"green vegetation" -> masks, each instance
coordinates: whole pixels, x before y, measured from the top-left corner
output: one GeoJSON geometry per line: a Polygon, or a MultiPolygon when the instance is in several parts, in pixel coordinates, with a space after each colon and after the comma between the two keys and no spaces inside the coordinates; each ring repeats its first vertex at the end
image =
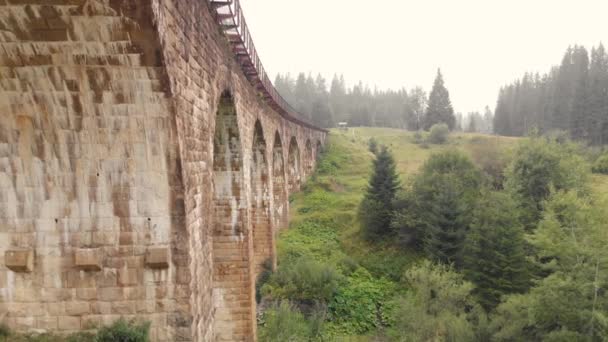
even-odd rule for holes
{"type": "Polygon", "coordinates": [[[474,292],[477,294],[479,303],[487,310],[494,308],[504,295],[524,291],[529,287],[530,277],[524,247],[524,231],[515,214],[517,211],[516,204],[508,194],[503,193],[486,191],[478,203],[472,216],[473,222],[467,236],[463,252],[464,256],[464,275],[477,286],[474,292]]]}
{"type": "Polygon", "coordinates": [[[435,124],[443,123],[447,125],[450,130],[454,129],[456,125],[456,120],[448,91],[444,85],[443,77],[440,70],[438,70],[431,92],[429,96],[428,105],[423,121],[423,126],[425,130],[429,130],[435,124]]]}
{"type": "Polygon", "coordinates": [[[373,161],[373,171],[369,182],[369,186],[363,199],[360,206],[359,214],[365,237],[370,240],[379,240],[390,237],[393,234],[390,226],[393,214],[393,204],[397,190],[399,186],[399,180],[396,172],[394,159],[386,147],[382,146],[376,157],[373,161]]]}
{"type": "Polygon", "coordinates": [[[608,260],[606,226],[608,222],[608,176],[597,174],[590,176],[590,166],[585,160],[586,151],[561,136],[518,139],[470,134],[452,133],[445,144],[421,145],[415,134],[391,129],[360,128],[342,132],[331,132],[329,145],[315,173],[293,198],[291,227],[280,234],[278,241],[278,268],[261,287],[262,307],[268,308],[260,318],[259,341],[580,341],[600,341],[608,338],[608,260]],[[367,191],[373,187],[379,156],[369,152],[370,137],[391,151],[401,186],[392,204],[391,225],[381,234],[392,238],[367,239],[368,222],[361,213],[367,191]],[[524,203],[535,203],[532,209],[524,203]]]}
{"type": "Polygon", "coordinates": [[[133,321],[128,321],[121,318],[113,323],[112,325],[99,328],[96,333],[88,332],[82,332],[66,336],[45,333],[41,334],[26,334],[12,333],[8,328],[0,325],[0,342],[145,342],[149,341],[149,332],[150,322],[144,322],[140,323],[133,321]]]}
{"type": "Polygon", "coordinates": [[[449,129],[446,123],[440,123],[439,124],[435,124],[431,126],[428,139],[428,142],[434,144],[444,144],[448,141],[449,129]]]}
{"type": "Polygon", "coordinates": [[[597,158],[593,165],[592,169],[593,173],[608,175],[608,152],[605,152],[597,158]]]}

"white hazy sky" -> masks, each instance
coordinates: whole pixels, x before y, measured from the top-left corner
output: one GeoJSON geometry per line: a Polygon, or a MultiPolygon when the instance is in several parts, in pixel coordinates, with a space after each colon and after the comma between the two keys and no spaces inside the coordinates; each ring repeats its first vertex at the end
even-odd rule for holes
{"type": "Polygon", "coordinates": [[[308,0],[241,0],[248,24],[264,66],[272,79],[279,72],[320,72],[330,81],[334,72],[343,73],[349,86],[361,80],[382,89],[421,86],[428,92],[431,88],[437,67],[441,67],[455,110],[464,113],[475,110],[482,110],[486,104],[494,109],[499,86],[510,82],[527,71],[548,71],[549,67],[560,63],[563,54],[568,45],[580,44],[589,48],[601,41],[608,46],[608,0],[308,0]]]}

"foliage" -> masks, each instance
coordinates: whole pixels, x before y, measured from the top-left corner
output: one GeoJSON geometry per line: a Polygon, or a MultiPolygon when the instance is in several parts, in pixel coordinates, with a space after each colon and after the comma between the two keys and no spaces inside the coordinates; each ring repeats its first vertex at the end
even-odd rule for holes
{"type": "Polygon", "coordinates": [[[422,118],[426,107],[427,95],[421,87],[415,87],[408,91],[404,89],[380,91],[370,89],[369,85],[360,82],[347,90],[345,78],[341,75],[335,75],[331,81],[328,92],[327,80],[319,74],[315,77],[311,74],[299,73],[296,78],[289,74],[277,74],[274,85],[284,99],[294,107],[298,112],[311,119],[314,123],[323,127],[331,127],[340,122],[346,122],[351,126],[370,126],[404,128],[415,130],[420,129],[422,118]]]}
{"type": "Polygon", "coordinates": [[[585,187],[588,180],[589,168],[587,164],[580,154],[578,146],[567,141],[562,143],[548,138],[540,137],[532,137],[519,144],[514,158],[507,169],[507,179],[505,187],[514,197],[518,202],[524,226],[529,230],[535,227],[541,216],[544,201],[549,197],[552,191],[573,189],[582,192],[586,191],[585,187]]]}
{"type": "Polygon", "coordinates": [[[366,333],[380,326],[386,322],[387,316],[385,309],[388,299],[395,293],[394,284],[387,280],[374,278],[368,271],[362,268],[358,268],[354,273],[349,276],[345,284],[341,286],[329,306],[332,319],[339,324],[340,328],[351,333],[366,333]]]}
{"type": "Polygon", "coordinates": [[[262,293],[276,299],[286,299],[306,303],[313,303],[317,301],[328,303],[333,297],[341,280],[341,276],[332,265],[325,264],[306,258],[302,258],[294,263],[290,263],[287,267],[279,265],[278,269],[270,278],[266,284],[262,287],[262,293]]]}
{"type": "Polygon", "coordinates": [[[608,153],[604,153],[597,158],[593,165],[592,170],[593,173],[596,173],[608,175],[608,153]]]}
{"type": "Polygon", "coordinates": [[[447,266],[425,261],[421,264],[411,268],[404,274],[404,281],[411,290],[403,297],[398,300],[398,305],[394,316],[395,320],[393,328],[389,332],[392,341],[470,341],[481,338],[485,335],[484,331],[486,319],[484,313],[475,302],[472,292],[474,285],[464,280],[462,276],[447,266]]]}
{"type": "Polygon", "coordinates": [[[493,139],[481,138],[471,143],[470,147],[472,159],[477,166],[481,170],[485,177],[486,182],[489,187],[495,190],[502,190],[504,187],[506,169],[509,162],[509,157],[504,148],[500,146],[498,139],[492,138],[493,139]]]}
{"type": "Polygon", "coordinates": [[[373,138],[373,137],[369,139],[368,144],[368,148],[370,152],[374,154],[374,155],[378,153],[378,144],[375,138],[373,138]]]}
{"type": "Polygon", "coordinates": [[[443,144],[447,142],[449,133],[449,129],[447,124],[443,123],[439,123],[432,126],[431,126],[429,134],[428,141],[433,144],[443,144]]]}
{"type": "Polygon", "coordinates": [[[399,185],[399,180],[396,171],[393,157],[386,147],[382,146],[373,163],[373,172],[370,179],[368,188],[360,207],[359,214],[362,224],[364,235],[371,240],[377,240],[385,238],[391,234],[390,223],[392,212],[392,206],[395,195],[399,185]]]}
{"type": "Polygon", "coordinates": [[[592,204],[589,198],[579,196],[575,191],[555,193],[551,196],[539,225],[530,238],[530,242],[535,248],[537,262],[548,276],[542,280],[527,294],[509,297],[507,301],[499,306],[493,324],[493,329],[498,340],[528,339],[537,340],[559,340],[568,337],[578,340],[605,340],[608,336],[608,318],[605,314],[608,310],[608,297],[604,290],[608,284],[606,265],[608,261],[608,252],[605,247],[608,241],[605,231],[608,215],[604,209],[605,203],[592,204]]]}
{"type": "Polygon", "coordinates": [[[46,333],[40,334],[13,334],[7,328],[3,330],[0,339],[1,342],[76,342],[145,342],[149,341],[149,334],[150,322],[144,322],[138,323],[134,321],[128,321],[122,318],[115,321],[112,325],[99,328],[96,333],[82,332],[77,333],[66,336],[55,335],[46,333]]]}
{"type": "Polygon", "coordinates": [[[259,337],[260,342],[304,342],[320,335],[322,328],[319,324],[323,321],[315,317],[309,320],[292,305],[287,301],[283,301],[263,313],[263,324],[260,325],[259,337]]]}
{"type": "Polygon", "coordinates": [[[500,90],[494,120],[495,132],[502,135],[523,136],[532,127],[536,127],[543,133],[553,129],[565,130],[574,139],[587,141],[595,145],[608,144],[608,118],[605,114],[608,110],[608,102],[605,101],[608,84],[608,56],[603,45],[591,49],[590,57],[588,50],[582,46],[569,47],[564,55],[560,66],[553,67],[550,71],[543,75],[527,73],[520,79],[500,90]]]}
{"type": "Polygon", "coordinates": [[[507,193],[485,192],[476,207],[471,229],[467,235],[464,250],[464,273],[467,279],[473,282],[476,286],[475,292],[481,305],[487,310],[494,308],[500,301],[501,297],[506,294],[521,292],[527,289],[530,281],[524,246],[523,229],[517,219],[517,209],[515,203],[507,193]]]}
{"type": "Polygon", "coordinates": [[[8,337],[10,334],[10,329],[4,324],[0,323],[0,338],[8,337]]]}
{"type": "Polygon", "coordinates": [[[440,70],[438,70],[429,98],[428,105],[423,122],[423,126],[425,130],[429,130],[434,125],[440,123],[445,123],[451,131],[455,126],[455,118],[448,91],[445,87],[443,77],[440,70]]]}
{"type": "Polygon", "coordinates": [[[103,327],[97,332],[96,342],[144,342],[149,341],[149,333],[150,323],[148,322],[141,323],[129,322],[121,318],[113,323],[111,326],[103,327]]]}
{"type": "Polygon", "coordinates": [[[480,184],[480,176],[479,172],[467,157],[461,153],[453,150],[434,154],[425,162],[420,173],[414,179],[410,195],[402,196],[397,204],[400,208],[393,222],[393,226],[399,229],[402,235],[407,235],[411,237],[411,243],[423,248],[429,258],[443,262],[461,264],[461,252],[466,234],[471,220],[471,213],[479,194],[480,184]]]}

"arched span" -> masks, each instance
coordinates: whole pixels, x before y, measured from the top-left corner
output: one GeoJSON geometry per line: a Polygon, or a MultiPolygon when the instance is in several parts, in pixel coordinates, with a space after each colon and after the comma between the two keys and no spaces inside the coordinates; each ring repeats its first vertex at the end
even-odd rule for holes
{"type": "Polygon", "coordinates": [[[232,96],[229,92],[224,92],[221,96],[218,107],[215,123],[213,163],[213,229],[212,233],[213,247],[213,293],[215,312],[215,340],[222,340],[231,338],[235,332],[243,330],[247,336],[253,334],[255,330],[253,326],[254,308],[253,297],[251,291],[251,280],[249,248],[249,233],[246,226],[246,212],[244,212],[246,198],[243,186],[244,179],[243,168],[243,153],[237,118],[236,108],[232,96]],[[238,310],[243,313],[236,315],[232,314],[238,310]],[[239,292],[239,297],[233,294],[239,292]]]}
{"type": "Polygon", "coordinates": [[[290,141],[288,153],[288,173],[289,189],[289,193],[295,192],[299,190],[301,180],[300,167],[300,151],[295,137],[292,137],[290,141]]]}
{"type": "Polygon", "coordinates": [[[310,139],[307,139],[305,145],[305,173],[308,177],[313,171],[314,165],[314,156],[310,139]]]}
{"type": "Polygon", "coordinates": [[[260,274],[264,267],[265,263],[271,266],[275,264],[274,260],[275,256],[274,249],[274,237],[270,220],[270,204],[269,167],[266,155],[267,151],[267,145],[265,140],[262,126],[259,120],[257,120],[254,127],[254,131],[252,148],[251,183],[252,199],[251,214],[252,230],[253,234],[254,262],[255,271],[256,275],[260,274]]]}
{"type": "Polygon", "coordinates": [[[323,146],[321,142],[322,141],[317,140],[315,152],[316,159],[317,163],[323,151],[323,146]]]}
{"type": "Polygon", "coordinates": [[[288,217],[287,185],[285,181],[285,166],[283,154],[283,145],[278,130],[275,134],[273,148],[273,191],[274,213],[274,220],[275,234],[279,229],[287,227],[288,217]]]}

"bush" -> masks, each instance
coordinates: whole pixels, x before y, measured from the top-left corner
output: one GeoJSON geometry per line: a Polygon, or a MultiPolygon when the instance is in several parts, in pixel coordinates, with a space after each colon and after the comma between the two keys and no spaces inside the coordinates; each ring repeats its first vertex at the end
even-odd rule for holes
{"type": "Polygon", "coordinates": [[[96,334],[87,332],[81,332],[65,336],[45,333],[41,334],[29,334],[11,333],[6,326],[0,325],[0,342],[93,342],[149,342],[149,331],[150,323],[146,322],[140,323],[130,322],[123,319],[119,319],[110,326],[100,328],[96,334]]]}
{"type": "Polygon", "coordinates": [[[419,144],[424,143],[425,138],[424,137],[421,132],[422,131],[416,131],[413,136],[413,143],[415,144],[419,144]]]}
{"type": "Polygon", "coordinates": [[[267,284],[262,287],[262,294],[270,296],[275,299],[285,299],[302,303],[309,304],[319,301],[327,303],[333,298],[341,278],[339,274],[332,266],[302,257],[293,264],[279,267],[276,273],[271,276],[267,284]]]}
{"type": "Polygon", "coordinates": [[[149,333],[150,323],[146,322],[137,324],[133,321],[129,322],[121,318],[109,326],[99,329],[95,342],[145,342],[149,341],[149,333]]]}
{"type": "Polygon", "coordinates": [[[404,274],[404,285],[411,289],[404,297],[398,300],[394,315],[395,321],[388,334],[396,341],[488,341],[483,335],[485,316],[472,294],[474,286],[463,279],[462,275],[448,266],[431,264],[428,260],[419,265],[411,268],[404,274]]]}
{"type": "Polygon", "coordinates": [[[0,338],[7,337],[10,335],[10,331],[8,327],[4,324],[0,324],[0,338]]]}
{"type": "Polygon", "coordinates": [[[384,325],[387,319],[386,314],[384,309],[385,303],[394,293],[394,284],[387,280],[374,278],[368,271],[363,268],[358,268],[347,280],[345,284],[339,288],[333,301],[330,303],[329,308],[334,321],[338,323],[346,332],[359,334],[368,332],[379,326],[384,325]]]}
{"type": "Polygon", "coordinates": [[[518,201],[518,205],[521,210],[522,223],[529,230],[533,229],[540,220],[544,201],[548,199],[552,192],[562,190],[573,190],[583,194],[588,191],[586,184],[588,179],[589,165],[581,155],[580,147],[568,141],[562,141],[556,138],[539,137],[525,140],[521,143],[515,152],[514,157],[507,169],[505,187],[514,197],[518,201]]]}
{"type": "Polygon", "coordinates": [[[375,154],[378,152],[378,144],[375,138],[370,138],[368,142],[368,147],[369,151],[375,154]]]}
{"type": "Polygon", "coordinates": [[[313,314],[308,321],[303,314],[299,312],[296,308],[287,301],[282,301],[281,303],[266,311],[263,315],[258,337],[261,342],[305,341],[309,341],[315,337],[319,336],[322,332],[323,327],[324,315],[313,314]]]}
{"type": "Polygon", "coordinates": [[[478,137],[474,137],[471,141],[471,156],[475,164],[481,169],[484,174],[489,186],[496,190],[502,190],[504,186],[505,176],[505,171],[509,161],[507,154],[500,146],[497,139],[490,139],[478,137]]]}
{"type": "Polygon", "coordinates": [[[443,144],[447,142],[449,133],[449,129],[446,123],[441,123],[439,124],[434,124],[430,129],[429,138],[428,136],[428,141],[433,144],[443,144]]]}
{"type": "Polygon", "coordinates": [[[593,173],[606,174],[608,174],[608,153],[604,153],[597,158],[593,165],[592,170],[593,173]]]}

